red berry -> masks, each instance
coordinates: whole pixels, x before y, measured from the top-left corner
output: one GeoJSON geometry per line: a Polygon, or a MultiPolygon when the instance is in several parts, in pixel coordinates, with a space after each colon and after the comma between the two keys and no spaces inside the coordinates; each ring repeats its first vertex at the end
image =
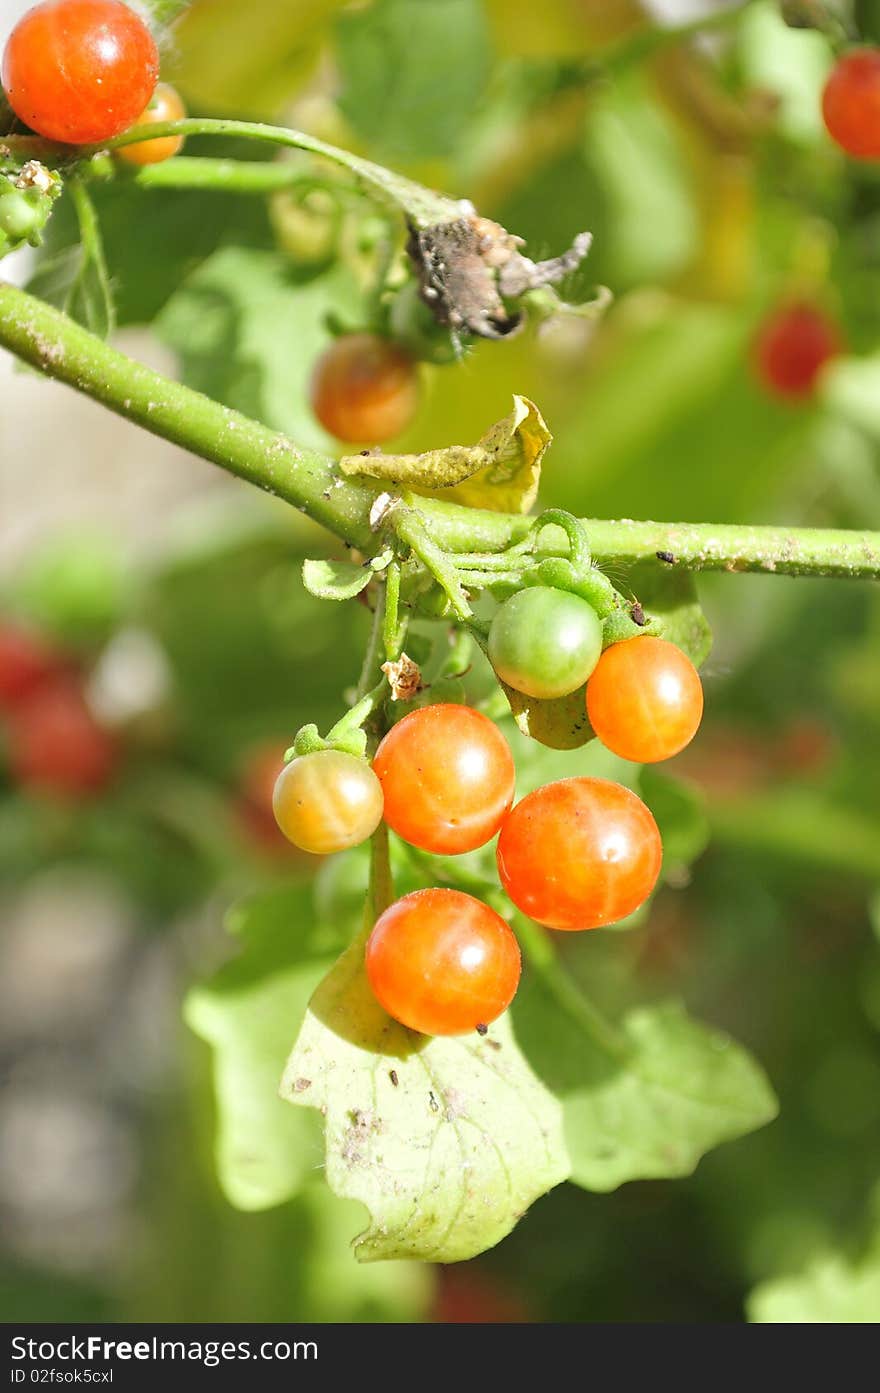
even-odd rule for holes
{"type": "Polygon", "coordinates": [[[794,400],[807,398],[813,393],[822,370],[827,362],[839,354],[844,346],[837,324],[816,307],[805,303],[793,303],[778,308],[769,315],[759,330],[755,345],[755,360],[758,377],[764,387],[775,395],[794,400]]]}
{"type": "Polygon", "coordinates": [[[338,440],[352,443],[377,444],[399,435],[412,421],[419,403],[419,379],[416,364],[406,352],[391,341],[369,333],[356,333],[337,338],[315,364],[311,385],[311,407],[323,427],[338,440]]]}
{"type": "Polygon", "coordinates": [[[880,48],[862,48],[846,54],[837,61],[826,83],[822,100],[823,117],[830,136],[845,152],[858,159],[880,159],[880,48]]]}
{"type": "Polygon", "coordinates": [[[59,664],[55,656],[36,638],[24,629],[9,625],[0,626],[0,709],[8,709],[28,699],[44,681],[57,672],[59,664]]]}
{"type": "Polygon", "coordinates": [[[366,971],[374,994],[388,1014],[411,1029],[430,1035],[455,1035],[488,1025],[506,1009],[516,992],[522,967],[517,940],[506,922],[486,904],[455,889],[435,888],[412,892],[393,904],[378,918],[366,947],[366,971]]]}
{"type": "Polygon", "coordinates": [[[662,761],[678,753],[691,741],[699,726],[703,711],[703,690],[698,673],[686,654],[672,642],[645,635],[619,642],[606,648],[587,684],[586,699],[587,713],[594,732],[606,747],[623,758],[642,764],[662,761]]]}
{"type": "Polygon", "coordinates": [[[159,57],[153,38],[141,19],[120,0],[45,0],[26,13],[10,34],[2,60],[2,84],[11,107],[24,123],[44,138],[70,144],[98,143],[111,138],[131,127],[148,105],[158,79],[159,57]]]}
{"type": "Polygon", "coordinates": [[[71,678],[62,678],[42,686],[26,703],[15,708],[9,721],[9,763],[12,777],[25,787],[73,797],[96,793],[106,786],[115,769],[116,747],[113,738],[93,717],[77,684],[71,678]]]}
{"type": "Polygon", "coordinates": [[[582,930],[614,923],[637,910],[654,888],[661,867],[662,847],[657,825],[648,807],[627,787],[601,779],[578,777],[551,783],[527,795],[510,813],[502,827],[497,850],[498,869],[504,888],[518,908],[541,924],[560,930],[582,930]]]}
{"type": "Polygon", "coordinates": [[[515,769],[510,748],[498,728],[483,714],[460,704],[448,703],[425,707],[411,712],[389,731],[377,750],[373,766],[383,788],[385,821],[400,837],[423,850],[439,854],[457,854],[476,849],[494,837],[514,798],[515,769]]]}
{"type": "Polygon", "coordinates": [[[438,1286],[431,1317],[435,1323],[528,1323],[532,1317],[524,1301],[487,1274],[469,1264],[458,1264],[453,1266],[441,1266],[437,1271],[438,1286]]]}

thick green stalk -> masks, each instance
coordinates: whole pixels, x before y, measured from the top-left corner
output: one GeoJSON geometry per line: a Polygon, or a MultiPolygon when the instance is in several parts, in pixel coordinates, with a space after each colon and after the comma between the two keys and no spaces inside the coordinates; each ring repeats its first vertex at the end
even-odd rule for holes
{"type": "MultiPolygon", "coordinates": [[[[51,378],[63,381],[122,416],[288,501],[349,544],[371,548],[375,542],[369,515],[381,487],[374,482],[340,477],[334,462],[316,451],[300,449],[290,439],[128,358],[50,306],[19,289],[0,283],[0,344],[51,378]]],[[[761,571],[778,574],[880,578],[880,533],[731,525],[585,520],[595,561],[622,563],[661,557],[664,564],[689,570],[761,571]]],[[[495,552],[523,538],[532,521],[521,516],[469,509],[427,498],[418,502],[432,543],[446,551],[470,553],[495,552]]],[[[549,526],[541,537],[542,552],[566,554],[568,541],[560,530],[549,526]]]]}
{"type": "Polygon", "coordinates": [[[372,483],[340,479],[331,460],[315,451],[299,449],[290,439],[136,362],[93,335],[54,308],[16,288],[0,283],[0,343],[40,371],[73,387],[161,437],[179,445],[296,506],[350,544],[365,546],[373,541],[368,514],[377,490],[372,483]]]}
{"type": "MultiPolygon", "coordinates": [[[[588,518],[583,520],[596,564],[612,561],[626,565],[642,560],[658,560],[672,568],[700,571],[763,572],[774,574],[828,576],[870,579],[880,579],[880,536],[879,532],[728,524],[693,524],[588,518]]],[[[533,520],[506,514],[470,510],[470,526],[465,537],[458,518],[461,510],[449,504],[426,499],[420,506],[428,515],[432,538],[449,550],[479,551],[499,551],[511,542],[520,541],[533,520]]],[[[541,555],[567,555],[567,542],[561,530],[549,526],[538,550],[541,555]]]]}

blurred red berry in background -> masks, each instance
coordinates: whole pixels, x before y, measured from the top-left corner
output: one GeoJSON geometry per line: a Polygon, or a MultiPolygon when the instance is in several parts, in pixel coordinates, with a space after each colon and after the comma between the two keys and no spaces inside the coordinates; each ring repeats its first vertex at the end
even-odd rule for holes
{"type": "Polygon", "coordinates": [[[824,366],[842,351],[844,345],[839,326],[823,311],[807,302],[793,302],[770,311],[759,329],[754,345],[755,365],[759,381],[773,395],[792,400],[804,400],[812,396],[824,366]]]}
{"type": "Polygon", "coordinates": [[[28,700],[11,711],[8,724],[8,763],[13,779],[25,787],[75,798],[99,792],[109,783],[117,765],[117,749],[115,740],[97,721],[88,706],[77,682],[71,676],[62,676],[44,684],[28,700]]]}
{"type": "Polygon", "coordinates": [[[60,666],[59,660],[41,640],[24,628],[8,623],[0,623],[0,710],[9,710],[30,697],[47,679],[58,671],[60,666]]]}
{"type": "Polygon", "coordinates": [[[532,1319],[523,1299],[508,1291],[487,1274],[464,1265],[441,1268],[438,1273],[438,1285],[432,1315],[435,1323],[529,1323],[532,1319]]]}
{"type": "Polygon", "coordinates": [[[824,88],[822,103],[824,121],[831,138],[847,153],[856,159],[880,159],[880,48],[862,48],[846,54],[837,61],[824,88]]]}

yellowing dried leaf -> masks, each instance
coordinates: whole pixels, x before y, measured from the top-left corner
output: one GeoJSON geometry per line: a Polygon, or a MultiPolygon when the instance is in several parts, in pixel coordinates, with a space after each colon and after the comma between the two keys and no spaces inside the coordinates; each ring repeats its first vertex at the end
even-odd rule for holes
{"type": "Polygon", "coordinates": [[[515,395],[511,412],[491,427],[475,446],[453,446],[412,455],[359,455],[343,457],[339,465],[344,474],[392,481],[422,494],[460,503],[472,507],[511,512],[528,512],[537,497],[542,459],[552,437],[537,407],[527,398],[515,395]]]}

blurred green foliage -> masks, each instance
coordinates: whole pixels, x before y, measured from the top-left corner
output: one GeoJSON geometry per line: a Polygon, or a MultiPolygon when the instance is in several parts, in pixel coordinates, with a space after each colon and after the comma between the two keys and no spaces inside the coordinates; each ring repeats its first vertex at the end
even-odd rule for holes
{"type": "MultiPolygon", "coordinates": [[[[821,32],[786,27],[772,0],[761,0],[705,47],[659,47],[648,62],[603,75],[596,56],[639,21],[635,4],[547,0],[380,0],[358,6],[201,0],[178,26],[171,64],[193,110],[288,119],[466,198],[525,238],[533,256],[558,253],[585,226],[596,238],[584,275],[613,287],[617,302],[598,325],[558,320],[499,344],[470,345],[462,363],[429,373],[424,409],[400,448],[425,448],[477,437],[520,390],[539,402],[556,436],[544,474],[543,502],[594,515],[876,527],[880,524],[880,180],[875,167],[850,165],[825,139],[816,113],[833,46],[821,32]],[[826,377],[817,401],[797,408],[771,400],[754,380],[749,344],[765,309],[795,293],[815,294],[840,316],[851,351],[826,377]]],[[[630,1152],[656,1154],[683,1109],[684,1148],[645,1167],[594,1156],[596,1093],[583,1082],[604,1070],[557,1001],[529,1017],[543,983],[530,982],[514,1019],[523,1049],[573,1100],[573,1128],[584,1133],[579,1175],[602,1189],[629,1176],[684,1173],[706,1147],[771,1115],[765,1070],[781,1103],[778,1121],[706,1156],[688,1180],[634,1180],[606,1195],[565,1186],[540,1202],[477,1270],[517,1291],[535,1319],[578,1321],[876,1321],[876,1192],[880,1121],[880,945],[867,911],[880,883],[880,602],[869,585],[721,575],[699,583],[716,641],[706,665],[707,718],[697,744],[668,772],[642,774],[642,791],[664,827],[666,883],[633,931],[573,936],[559,950],[574,994],[647,1038],[672,1037],[656,1092],[632,1112],[630,1152]],[[676,1095],[694,1047],[725,1062],[712,1106],[676,1095]],[[665,1004],[677,997],[705,1028],[665,1004]]],[[[178,943],[182,924],[250,893],[255,911],[231,919],[236,947],[189,950],[174,986],[177,997],[197,976],[187,1020],[215,1049],[216,1119],[205,1051],[179,1042],[180,1069],[160,1095],[137,1103],[145,1180],[136,1202],[154,1237],[120,1296],[101,1275],[60,1280],[37,1259],[18,1258],[12,1277],[16,1319],[422,1319],[431,1306],[429,1271],[390,1264],[359,1268],[346,1251],[359,1215],[320,1183],[321,1145],[311,1114],[282,1104],[273,1091],[307,993],[359,919],[362,858],[316,868],[257,843],[239,817],[244,767],[252,750],[285,745],[304,721],[330,725],[355,679],[367,621],[359,601],[329,606],[304,594],[298,567],[323,544],[271,504],[243,498],[235,521],[212,516],[132,582],[104,544],[46,552],[8,586],[7,607],[32,616],[90,663],[117,628],[139,624],[166,655],[171,681],[166,699],[127,729],[125,770],[105,802],[73,813],[2,786],[0,872],[5,894],[21,894],[47,865],[95,864],[123,884],[145,930],[178,943]],[[214,1124],[221,1182],[238,1213],[215,1191],[214,1124]]],[[[93,190],[121,323],[154,323],[191,383],[311,444],[326,444],[306,407],[308,368],[335,326],[366,327],[375,311],[364,277],[388,250],[382,235],[361,239],[365,209],[355,203],[339,224],[339,263],[317,271],[278,245],[262,202],[223,194],[142,190],[125,181],[93,190]]],[[[517,744],[522,786],[535,759],[543,779],[571,772],[602,753],[552,754],[517,744]]],[[[880,40],[880,8],[869,0],[852,7],[862,36],[880,40]]],[[[76,236],[63,204],[52,225],[53,253],[76,236]]],[[[426,870],[400,853],[400,887],[419,885],[426,870]]],[[[704,643],[696,611],[684,609],[693,642],[704,643]]],[[[486,695],[480,664],[467,679],[475,696],[486,695]]],[[[483,884],[480,858],[456,872],[483,884]]],[[[613,577],[642,594],[639,576],[613,577]]]]}

